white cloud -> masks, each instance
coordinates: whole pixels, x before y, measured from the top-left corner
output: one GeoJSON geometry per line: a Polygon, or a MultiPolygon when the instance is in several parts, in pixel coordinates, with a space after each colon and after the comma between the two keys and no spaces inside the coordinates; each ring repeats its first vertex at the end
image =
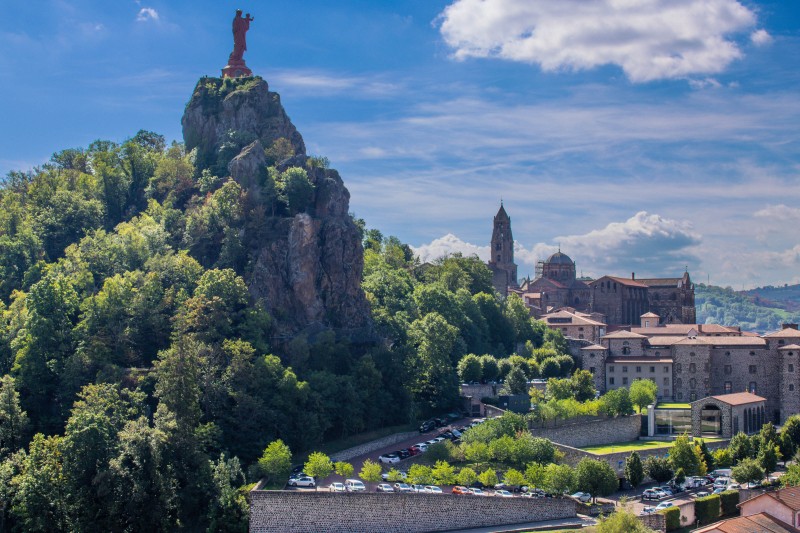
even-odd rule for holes
{"type": "Polygon", "coordinates": [[[760,46],[768,45],[773,41],[773,37],[764,29],[760,29],[753,32],[750,36],[751,40],[755,45],[760,46]]]}
{"type": "Polygon", "coordinates": [[[140,9],[136,18],[136,21],[140,22],[157,21],[159,20],[159,13],[153,8],[148,7],[144,7],[140,9]]]}
{"type": "Polygon", "coordinates": [[[546,71],[587,69],[610,64],[620,66],[631,81],[638,82],[720,72],[742,55],[736,43],[727,37],[755,25],[756,14],[736,0],[597,0],[589,2],[582,0],[537,1],[525,0],[456,0],[438,16],[441,34],[458,59],[470,57],[491,57],[536,64],[546,71]]]}
{"type": "Polygon", "coordinates": [[[780,221],[785,221],[800,220],[800,208],[789,207],[783,204],[779,204],[775,205],[770,205],[754,213],[754,217],[764,218],[768,218],[780,221]]]}
{"type": "Polygon", "coordinates": [[[715,79],[710,77],[706,77],[705,79],[699,80],[690,79],[689,82],[690,86],[695,89],[720,88],[721,84],[715,79]]]}
{"type": "Polygon", "coordinates": [[[422,262],[431,262],[444,256],[459,252],[466,256],[475,255],[487,262],[489,255],[489,246],[480,246],[469,243],[462,240],[451,233],[448,234],[431,242],[412,249],[422,262]]]}
{"type": "Polygon", "coordinates": [[[380,97],[395,94],[403,88],[400,84],[384,81],[378,76],[343,76],[315,70],[285,70],[272,73],[269,77],[271,86],[277,87],[279,91],[290,92],[295,95],[310,92],[316,96],[337,95],[350,93],[360,96],[380,97]]]}

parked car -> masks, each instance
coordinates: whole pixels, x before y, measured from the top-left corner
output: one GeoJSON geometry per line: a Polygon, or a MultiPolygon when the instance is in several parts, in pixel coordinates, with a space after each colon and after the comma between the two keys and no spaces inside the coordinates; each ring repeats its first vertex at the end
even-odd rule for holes
{"type": "Polygon", "coordinates": [[[444,439],[451,440],[452,440],[456,437],[454,435],[451,431],[447,431],[443,433],[438,436],[442,438],[444,439]]]}
{"type": "Polygon", "coordinates": [[[419,448],[413,446],[406,449],[407,453],[408,451],[409,456],[414,456],[420,454],[421,452],[419,449],[419,448]]]}
{"type": "Polygon", "coordinates": [[[424,491],[425,493],[436,494],[442,494],[443,491],[440,487],[432,485],[428,485],[424,487],[424,491]]]}
{"type": "Polygon", "coordinates": [[[424,485],[418,484],[412,484],[411,487],[411,491],[414,492],[421,493],[425,492],[425,489],[424,485]]]}
{"type": "MultiPolygon", "coordinates": [[[[704,497],[709,496],[709,493],[706,491],[701,491],[695,494],[696,499],[697,498],[701,498],[704,497]]],[[[716,490],[715,488],[715,493],[717,493],[716,490]]],[[[724,489],[721,491],[720,492],[724,491],[724,489]]]]}
{"type": "Polygon", "coordinates": [[[315,487],[315,482],[313,478],[309,476],[302,476],[289,480],[289,486],[296,487],[315,487]]]}
{"type": "Polygon", "coordinates": [[[376,492],[393,493],[394,491],[393,487],[390,484],[386,483],[380,483],[376,488],[376,492]]]}
{"type": "Polygon", "coordinates": [[[714,482],[714,487],[725,487],[730,483],[730,479],[725,477],[718,477],[714,482]]]}
{"type": "Polygon", "coordinates": [[[737,483],[733,483],[728,485],[727,484],[726,490],[737,490],[741,489],[741,485],[737,483]]]}
{"type": "Polygon", "coordinates": [[[666,495],[663,492],[657,489],[650,488],[643,491],[642,496],[642,500],[657,500],[662,498],[666,495]]]}
{"type": "MultiPolygon", "coordinates": [[[[388,481],[389,476],[389,472],[384,472],[380,475],[384,481],[388,481]]],[[[405,480],[407,477],[407,473],[404,471],[398,471],[399,474],[401,479],[405,480]]]]}
{"type": "Polygon", "coordinates": [[[432,439],[425,442],[425,444],[429,447],[433,445],[438,443],[440,441],[434,440],[436,439],[432,439]]]}
{"type": "Polygon", "coordinates": [[[354,479],[347,479],[344,484],[347,491],[350,492],[362,492],[366,491],[366,487],[362,481],[354,479]]]}
{"type": "Polygon", "coordinates": [[[447,419],[450,421],[454,421],[459,419],[462,418],[461,414],[460,414],[456,412],[451,412],[446,415],[447,419]]]}
{"type": "Polygon", "coordinates": [[[474,487],[469,489],[468,489],[472,495],[479,496],[485,496],[489,495],[480,488],[474,487]]]}
{"type": "Polygon", "coordinates": [[[430,431],[436,428],[437,426],[435,421],[431,420],[427,420],[420,425],[419,430],[420,433],[425,433],[430,431]]]}
{"type": "Polygon", "coordinates": [[[512,493],[506,490],[500,489],[502,490],[499,490],[495,491],[495,496],[509,498],[513,497],[512,493]]]}
{"type": "Polygon", "coordinates": [[[458,429],[452,429],[451,432],[454,438],[456,439],[460,439],[462,435],[462,431],[458,429]]]}
{"type": "Polygon", "coordinates": [[[411,454],[408,450],[404,449],[396,452],[395,452],[401,460],[406,459],[411,456],[411,454]]]}
{"type": "Polygon", "coordinates": [[[431,440],[435,441],[433,442],[436,443],[442,442],[446,440],[446,438],[442,436],[439,436],[437,437],[431,440]]]}
{"type": "Polygon", "coordinates": [[[330,492],[345,492],[345,487],[343,483],[339,482],[334,482],[330,484],[329,489],[330,492]]]}
{"type": "Polygon", "coordinates": [[[658,511],[672,507],[674,504],[671,502],[661,502],[656,506],[655,510],[658,511]]]}
{"type": "Polygon", "coordinates": [[[302,473],[302,469],[296,472],[292,472],[289,477],[289,480],[295,479],[301,477],[310,477],[309,475],[303,472],[302,473]]]}
{"type": "Polygon", "coordinates": [[[719,494],[723,492],[725,492],[726,489],[721,487],[718,487],[713,490],[712,494],[719,494]]]}
{"type": "Polygon", "coordinates": [[[571,497],[575,499],[584,503],[590,502],[591,498],[591,494],[584,492],[577,492],[571,495],[571,497]]]}
{"type": "Polygon", "coordinates": [[[440,418],[434,418],[433,420],[436,424],[437,427],[442,427],[447,425],[449,421],[445,418],[438,417],[440,418]]]}
{"type": "Polygon", "coordinates": [[[399,493],[408,492],[412,492],[411,486],[407,484],[402,482],[397,482],[399,483],[395,483],[393,487],[395,492],[401,492],[399,493]]]}
{"type": "Polygon", "coordinates": [[[662,487],[658,487],[658,489],[665,493],[668,496],[672,496],[674,493],[673,489],[667,486],[660,486],[662,487]]]}
{"type": "Polygon", "coordinates": [[[420,453],[423,453],[427,451],[427,446],[429,446],[425,443],[418,443],[414,445],[413,444],[412,448],[418,449],[420,453]]]}
{"type": "Polygon", "coordinates": [[[470,490],[465,487],[461,486],[455,486],[451,489],[453,494],[463,495],[467,495],[471,494],[470,490]]]}
{"type": "Polygon", "coordinates": [[[646,515],[651,514],[655,512],[655,507],[649,506],[645,506],[642,510],[640,514],[642,515],[646,515]]]}
{"type": "Polygon", "coordinates": [[[400,458],[397,453],[390,453],[384,454],[379,457],[379,462],[385,464],[392,464],[400,462],[400,458]]]}

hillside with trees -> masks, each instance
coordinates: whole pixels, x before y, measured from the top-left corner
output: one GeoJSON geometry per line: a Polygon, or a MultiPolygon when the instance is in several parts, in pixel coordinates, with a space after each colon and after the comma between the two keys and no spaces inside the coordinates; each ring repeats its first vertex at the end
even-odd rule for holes
{"type": "Polygon", "coordinates": [[[792,288],[776,289],[756,289],[752,291],[738,292],[729,287],[724,288],[711,285],[697,284],[695,288],[695,299],[697,311],[697,319],[699,323],[710,323],[741,327],[745,331],[753,331],[761,333],[778,330],[783,323],[800,323],[800,316],[792,288]]]}

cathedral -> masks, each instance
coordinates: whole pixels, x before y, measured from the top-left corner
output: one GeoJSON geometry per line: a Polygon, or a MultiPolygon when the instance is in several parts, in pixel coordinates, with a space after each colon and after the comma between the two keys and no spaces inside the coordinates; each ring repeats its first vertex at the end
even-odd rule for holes
{"type": "Polygon", "coordinates": [[[535,317],[540,317],[563,308],[568,308],[598,316],[602,315],[607,325],[638,325],[642,316],[650,312],[657,317],[658,325],[669,324],[694,324],[696,320],[694,296],[694,286],[687,271],[681,277],[636,279],[635,274],[628,278],[607,275],[596,279],[577,277],[575,262],[560,250],[537,264],[535,279],[526,278],[519,283],[517,277],[517,266],[514,262],[513,241],[510,218],[502,204],[494,220],[491,247],[491,256],[487,266],[492,271],[494,288],[503,296],[513,291],[521,296],[535,317]]]}

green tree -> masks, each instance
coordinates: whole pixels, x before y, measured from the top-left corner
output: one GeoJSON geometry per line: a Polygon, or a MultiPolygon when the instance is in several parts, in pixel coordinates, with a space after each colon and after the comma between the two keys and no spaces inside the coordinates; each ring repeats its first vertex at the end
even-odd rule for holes
{"type": "Polygon", "coordinates": [[[309,206],[314,194],[314,185],[309,179],[306,170],[298,167],[291,167],[281,174],[276,182],[278,192],[280,198],[286,205],[290,214],[293,215],[302,212],[309,206]]]}
{"type": "Polygon", "coordinates": [[[275,485],[278,483],[283,484],[291,471],[292,454],[290,449],[281,439],[277,439],[269,444],[264,450],[258,461],[259,468],[269,484],[275,485]]]}
{"type": "Polygon", "coordinates": [[[653,530],[645,526],[643,522],[639,520],[635,514],[627,510],[619,510],[615,512],[600,518],[595,529],[597,533],[655,533],[653,530]]]}
{"type": "Polygon", "coordinates": [[[349,478],[353,475],[354,471],[353,465],[347,462],[338,461],[334,463],[334,472],[339,475],[345,478],[349,478]]]}
{"type": "Polygon", "coordinates": [[[656,399],[658,391],[658,387],[654,381],[650,379],[635,379],[630,386],[629,395],[631,403],[637,407],[640,414],[643,408],[654,403],[656,399]]]}
{"type": "Polygon", "coordinates": [[[625,477],[633,488],[636,488],[642,482],[644,475],[643,465],[639,454],[634,450],[626,460],[625,465],[625,477]]]}
{"type": "Polygon", "coordinates": [[[576,486],[576,471],[568,465],[551,463],[545,467],[545,475],[543,488],[553,494],[566,494],[571,492],[576,486]]]}
{"type": "Polygon", "coordinates": [[[523,369],[519,366],[513,365],[507,376],[503,391],[508,394],[527,394],[528,390],[528,385],[527,378],[523,369]]]}
{"type": "Polygon", "coordinates": [[[460,360],[457,367],[459,376],[462,382],[467,383],[476,382],[482,380],[482,367],[480,359],[475,354],[468,354],[460,360]]]}
{"type": "Polygon", "coordinates": [[[633,414],[633,406],[629,396],[629,392],[627,388],[621,388],[609,391],[600,398],[601,408],[607,415],[615,417],[633,414]]]}
{"type": "Polygon", "coordinates": [[[403,481],[403,475],[398,469],[393,467],[388,471],[387,476],[387,481],[392,482],[399,482],[403,481]]]}
{"type": "Polygon", "coordinates": [[[644,470],[645,474],[659,483],[663,483],[669,481],[673,476],[673,472],[670,461],[667,458],[654,456],[650,456],[645,459],[644,464],[644,470]]]}
{"type": "Polygon", "coordinates": [[[576,400],[580,402],[585,402],[594,399],[596,394],[596,389],[594,383],[594,377],[590,371],[581,369],[576,371],[571,378],[573,394],[576,400]]]}
{"type": "Polygon", "coordinates": [[[683,468],[678,468],[675,472],[674,477],[675,483],[679,485],[683,484],[686,478],[686,476],[685,472],[683,468]]]}
{"type": "Polygon", "coordinates": [[[428,412],[440,411],[451,407],[458,398],[457,376],[452,364],[451,353],[455,348],[459,330],[452,326],[438,313],[432,312],[413,322],[409,328],[408,334],[417,352],[411,360],[410,369],[413,376],[410,389],[413,396],[428,412]]]}
{"type": "Polygon", "coordinates": [[[697,454],[696,456],[694,445],[690,442],[688,437],[685,434],[678,437],[674,442],[673,446],[670,448],[669,459],[672,468],[675,472],[681,467],[687,475],[698,475],[699,464],[697,454]]]}
{"type": "Polygon", "coordinates": [[[714,456],[709,449],[706,444],[704,440],[700,439],[699,440],[695,440],[696,446],[699,450],[702,459],[706,466],[707,471],[712,471],[715,467],[715,461],[714,456]]]}
{"type": "Polygon", "coordinates": [[[618,486],[618,479],[616,474],[607,462],[587,458],[583,458],[578,464],[575,470],[576,484],[577,488],[592,495],[593,502],[596,502],[597,496],[608,496],[617,490],[618,486]]]}
{"type": "Polygon", "coordinates": [[[477,479],[477,475],[475,471],[471,468],[467,467],[462,467],[457,476],[456,480],[458,484],[464,486],[469,487],[473,485],[477,479]]]}
{"type": "Polygon", "coordinates": [[[540,463],[532,462],[527,465],[524,476],[528,485],[535,488],[539,488],[545,485],[545,465],[540,463]]]}
{"type": "Polygon", "coordinates": [[[18,450],[21,445],[28,426],[28,417],[26,412],[20,407],[19,396],[15,388],[15,383],[13,378],[8,375],[4,375],[0,381],[0,457],[3,457],[12,452],[18,450]]]}
{"type": "Polygon", "coordinates": [[[28,454],[24,457],[20,474],[12,481],[16,486],[16,493],[13,501],[12,514],[23,531],[54,532],[67,530],[66,505],[63,497],[65,493],[61,468],[60,437],[46,437],[39,433],[34,436],[29,446],[28,454]]]}
{"type": "Polygon", "coordinates": [[[570,379],[549,378],[547,382],[546,391],[546,397],[549,399],[563,400],[575,397],[574,396],[573,381],[570,379]]]}
{"type": "Polygon", "coordinates": [[[753,451],[752,442],[749,436],[742,432],[740,432],[733,436],[728,446],[728,450],[730,451],[733,462],[737,463],[753,455],[753,451]]]}
{"type": "Polygon", "coordinates": [[[240,488],[244,486],[246,480],[237,457],[227,459],[222,453],[217,462],[211,462],[211,468],[213,479],[213,495],[210,506],[207,532],[245,533],[248,531],[249,517],[249,505],[244,493],[240,488]]]}
{"type": "Polygon", "coordinates": [[[769,441],[762,446],[756,459],[758,463],[764,471],[767,476],[777,469],[777,464],[781,457],[779,447],[771,441],[769,441]]]}
{"type": "Polygon", "coordinates": [[[547,358],[540,362],[540,373],[543,378],[555,378],[561,376],[561,368],[558,361],[554,358],[547,358]]]}
{"type": "Polygon", "coordinates": [[[334,470],[334,466],[330,458],[322,452],[312,452],[309,456],[304,466],[304,471],[310,476],[314,478],[315,482],[319,479],[324,479],[331,475],[334,470]]]}
{"type": "Polygon", "coordinates": [[[525,477],[521,471],[511,468],[506,471],[503,478],[503,482],[507,485],[520,487],[525,484],[525,477]]]}
{"type": "Polygon", "coordinates": [[[780,481],[781,485],[785,487],[792,486],[800,486],[800,463],[793,463],[789,465],[785,473],[780,477],[780,481]]]}
{"type": "Polygon", "coordinates": [[[454,483],[456,478],[454,467],[445,461],[436,461],[431,471],[431,474],[437,484],[444,485],[450,485],[454,483]]]}
{"type": "Polygon", "coordinates": [[[495,470],[491,469],[488,469],[478,475],[478,480],[485,486],[489,487],[493,487],[498,484],[499,481],[495,470]]]}
{"type": "MultiPolygon", "coordinates": [[[[424,485],[433,483],[433,477],[429,466],[418,464],[414,464],[409,467],[407,474],[407,482],[414,484],[420,484],[424,485]]],[[[378,481],[380,480],[380,468],[379,466],[378,481]]]]}
{"type": "Polygon", "coordinates": [[[716,468],[726,468],[730,467],[733,463],[732,455],[728,448],[721,448],[713,451],[713,463],[716,468]]]}
{"type": "Polygon", "coordinates": [[[738,464],[731,469],[731,476],[739,483],[743,484],[760,482],[765,476],[765,472],[756,459],[746,458],[741,460],[738,464]]]}
{"type": "Polygon", "coordinates": [[[493,355],[486,354],[479,358],[481,365],[482,375],[482,379],[488,382],[497,379],[499,371],[497,359],[493,355]]]}
{"type": "Polygon", "coordinates": [[[478,465],[479,467],[489,461],[492,457],[492,452],[488,444],[484,442],[470,442],[464,444],[463,447],[465,459],[470,462],[478,465]]]}
{"type": "Polygon", "coordinates": [[[371,460],[367,459],[362,465],[361,471],[359,472],[359,476],[363,481],[368,482],[380,482],[381,480],[382,469],[380,465],[371,460]]]}

